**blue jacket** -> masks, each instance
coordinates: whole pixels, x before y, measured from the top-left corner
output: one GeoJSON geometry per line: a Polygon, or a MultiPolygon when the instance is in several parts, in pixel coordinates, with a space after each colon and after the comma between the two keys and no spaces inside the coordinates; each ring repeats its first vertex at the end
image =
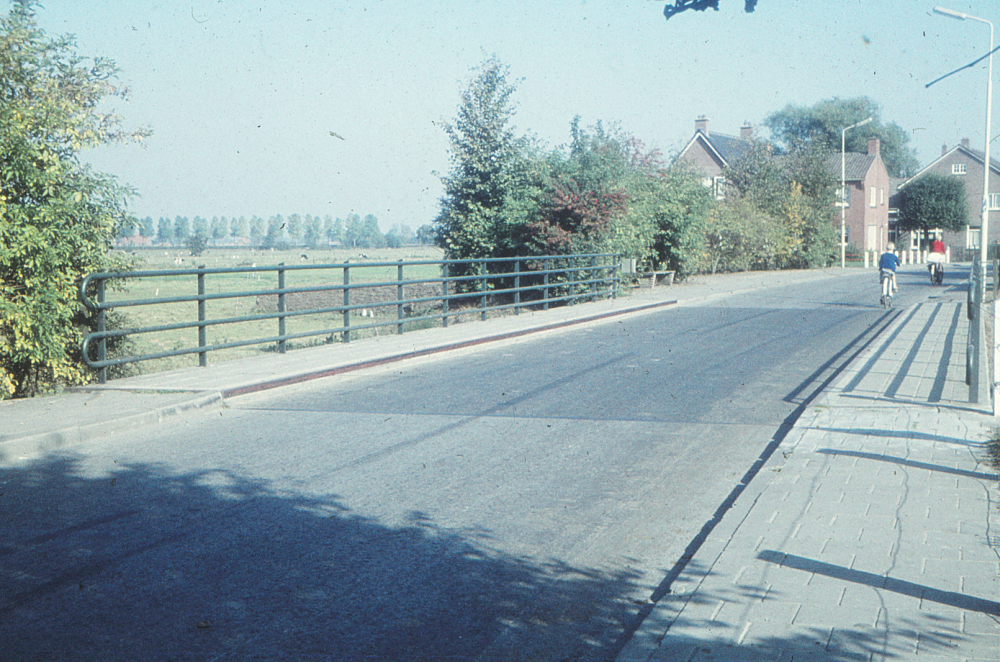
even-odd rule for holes
{"type": "Polygon", "coordinates": [[[899,257],[893,253],[885,252],[880,256],[879,266],[880,270],[890,270],[895,272],[896,268],[900,263],[899,257]]]}

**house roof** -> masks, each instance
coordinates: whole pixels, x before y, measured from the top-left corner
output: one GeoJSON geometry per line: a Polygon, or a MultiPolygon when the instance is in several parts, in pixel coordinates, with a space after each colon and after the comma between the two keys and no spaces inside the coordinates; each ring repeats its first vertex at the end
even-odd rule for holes
{"type": "MultiPolygon", "coordinates": [[[[897,189],[903,188],[912,181],[922,176],[939,162],[957,152],[962,153],[981,163],[984,161],[984,154],[982,150],[977,150],[966,147],[960,144],[946,152],[919,171],[911,177],[902,181],[897,187],[897,189]]],[[[1000,161],[991,156],[990,159],[990,168],[995,172],[1000,173],[1000,161]]]]}
{"type": "Polygon", "coordinates": [[[876,156],[869,154],[854,152],[848,152],[843,155],[843,162],[841,153],[829,154],[826,159],[826,166],[829,171],[836,174],[839,180],[842,164],[844,168],[844,177],[845,181],[857,181],[864,180],[875,160],[876,156]]]}
{"type": "Polygon", "coordinates": [[[711,142],[713,146],[726,163],[730,165],[745,155],[752,148],[752,141],[747,140],[739,137],[716,133],[714,133],[705,138],[711,142]]]}
{"type": "Polygon", "coordinates": [[[702,141],[713,153],[717,155],[724,166],[732,165],[749,151],[752,145],[752,141],[737,137],[713,132],[707,136],[702,130],[696,130],[694,135],[677,157],[681,159],[696,141],[702,141]]]}

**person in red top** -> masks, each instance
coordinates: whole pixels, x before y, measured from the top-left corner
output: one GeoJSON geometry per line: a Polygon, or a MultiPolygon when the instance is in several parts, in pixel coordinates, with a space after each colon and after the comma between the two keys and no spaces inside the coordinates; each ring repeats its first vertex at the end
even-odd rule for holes
{"type": "Polygon", "coordinates": [[[940,238],[936,238],[931,245],[930,252],[927,259],[928,263],[928,267],[932,283],[936,282],[940,283],[943,276],[943,266],[945,255],[945,247],[943,242],[940,238]]]}

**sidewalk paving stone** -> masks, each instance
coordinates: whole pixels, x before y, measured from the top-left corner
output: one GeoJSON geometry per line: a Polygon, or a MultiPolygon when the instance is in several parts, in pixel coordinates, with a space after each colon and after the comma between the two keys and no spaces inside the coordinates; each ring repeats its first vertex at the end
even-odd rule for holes
{"type": "Polygon", "coordinates": [[[746,492],[727,515],[736,521],[709,538],[681,574],[685,594],[656,607],[618,657],[618,662],[789,660],[843,661],[850,660],[1000,660],[1000,514],[998,510],[998,471],[989,464],[984,443],[995,421],[981,405],[968,403],[964,353],[968,322],[957,294],[913,306],[900,314],[893,326],[805,410],[757,478],[757,488],[746,492]]]}

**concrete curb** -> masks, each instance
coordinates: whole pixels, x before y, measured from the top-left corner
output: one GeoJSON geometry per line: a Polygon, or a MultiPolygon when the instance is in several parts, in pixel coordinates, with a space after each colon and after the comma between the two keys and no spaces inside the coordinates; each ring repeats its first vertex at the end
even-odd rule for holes
{"type": "Polygon", "coordinates": [[[608,312],[560,322],[445,344],[393,355],[365,360],[349,364],[256,383],[222,390],[222,395],[227,398],[295,384],[303,382],[430,355],[463,349],[489,343],[503,341],[534,334],[602,320],[628,314],[647,312],[668,306],[677,304],[677,300],[671,300],[608,312]]]}
{"type": "Polygon", "coordinates": [[[78,426],[71,426],[51,431],[8,440],[0,444],[0,462],[15,458],[40,455],[95,440],[107,434],[111,426],[117,428],[142,426],[161,423],[165,420],[189,411],[224,405],[223,393],[218,392],[197,394],[191,400],[130,415],[78,426]]]}

